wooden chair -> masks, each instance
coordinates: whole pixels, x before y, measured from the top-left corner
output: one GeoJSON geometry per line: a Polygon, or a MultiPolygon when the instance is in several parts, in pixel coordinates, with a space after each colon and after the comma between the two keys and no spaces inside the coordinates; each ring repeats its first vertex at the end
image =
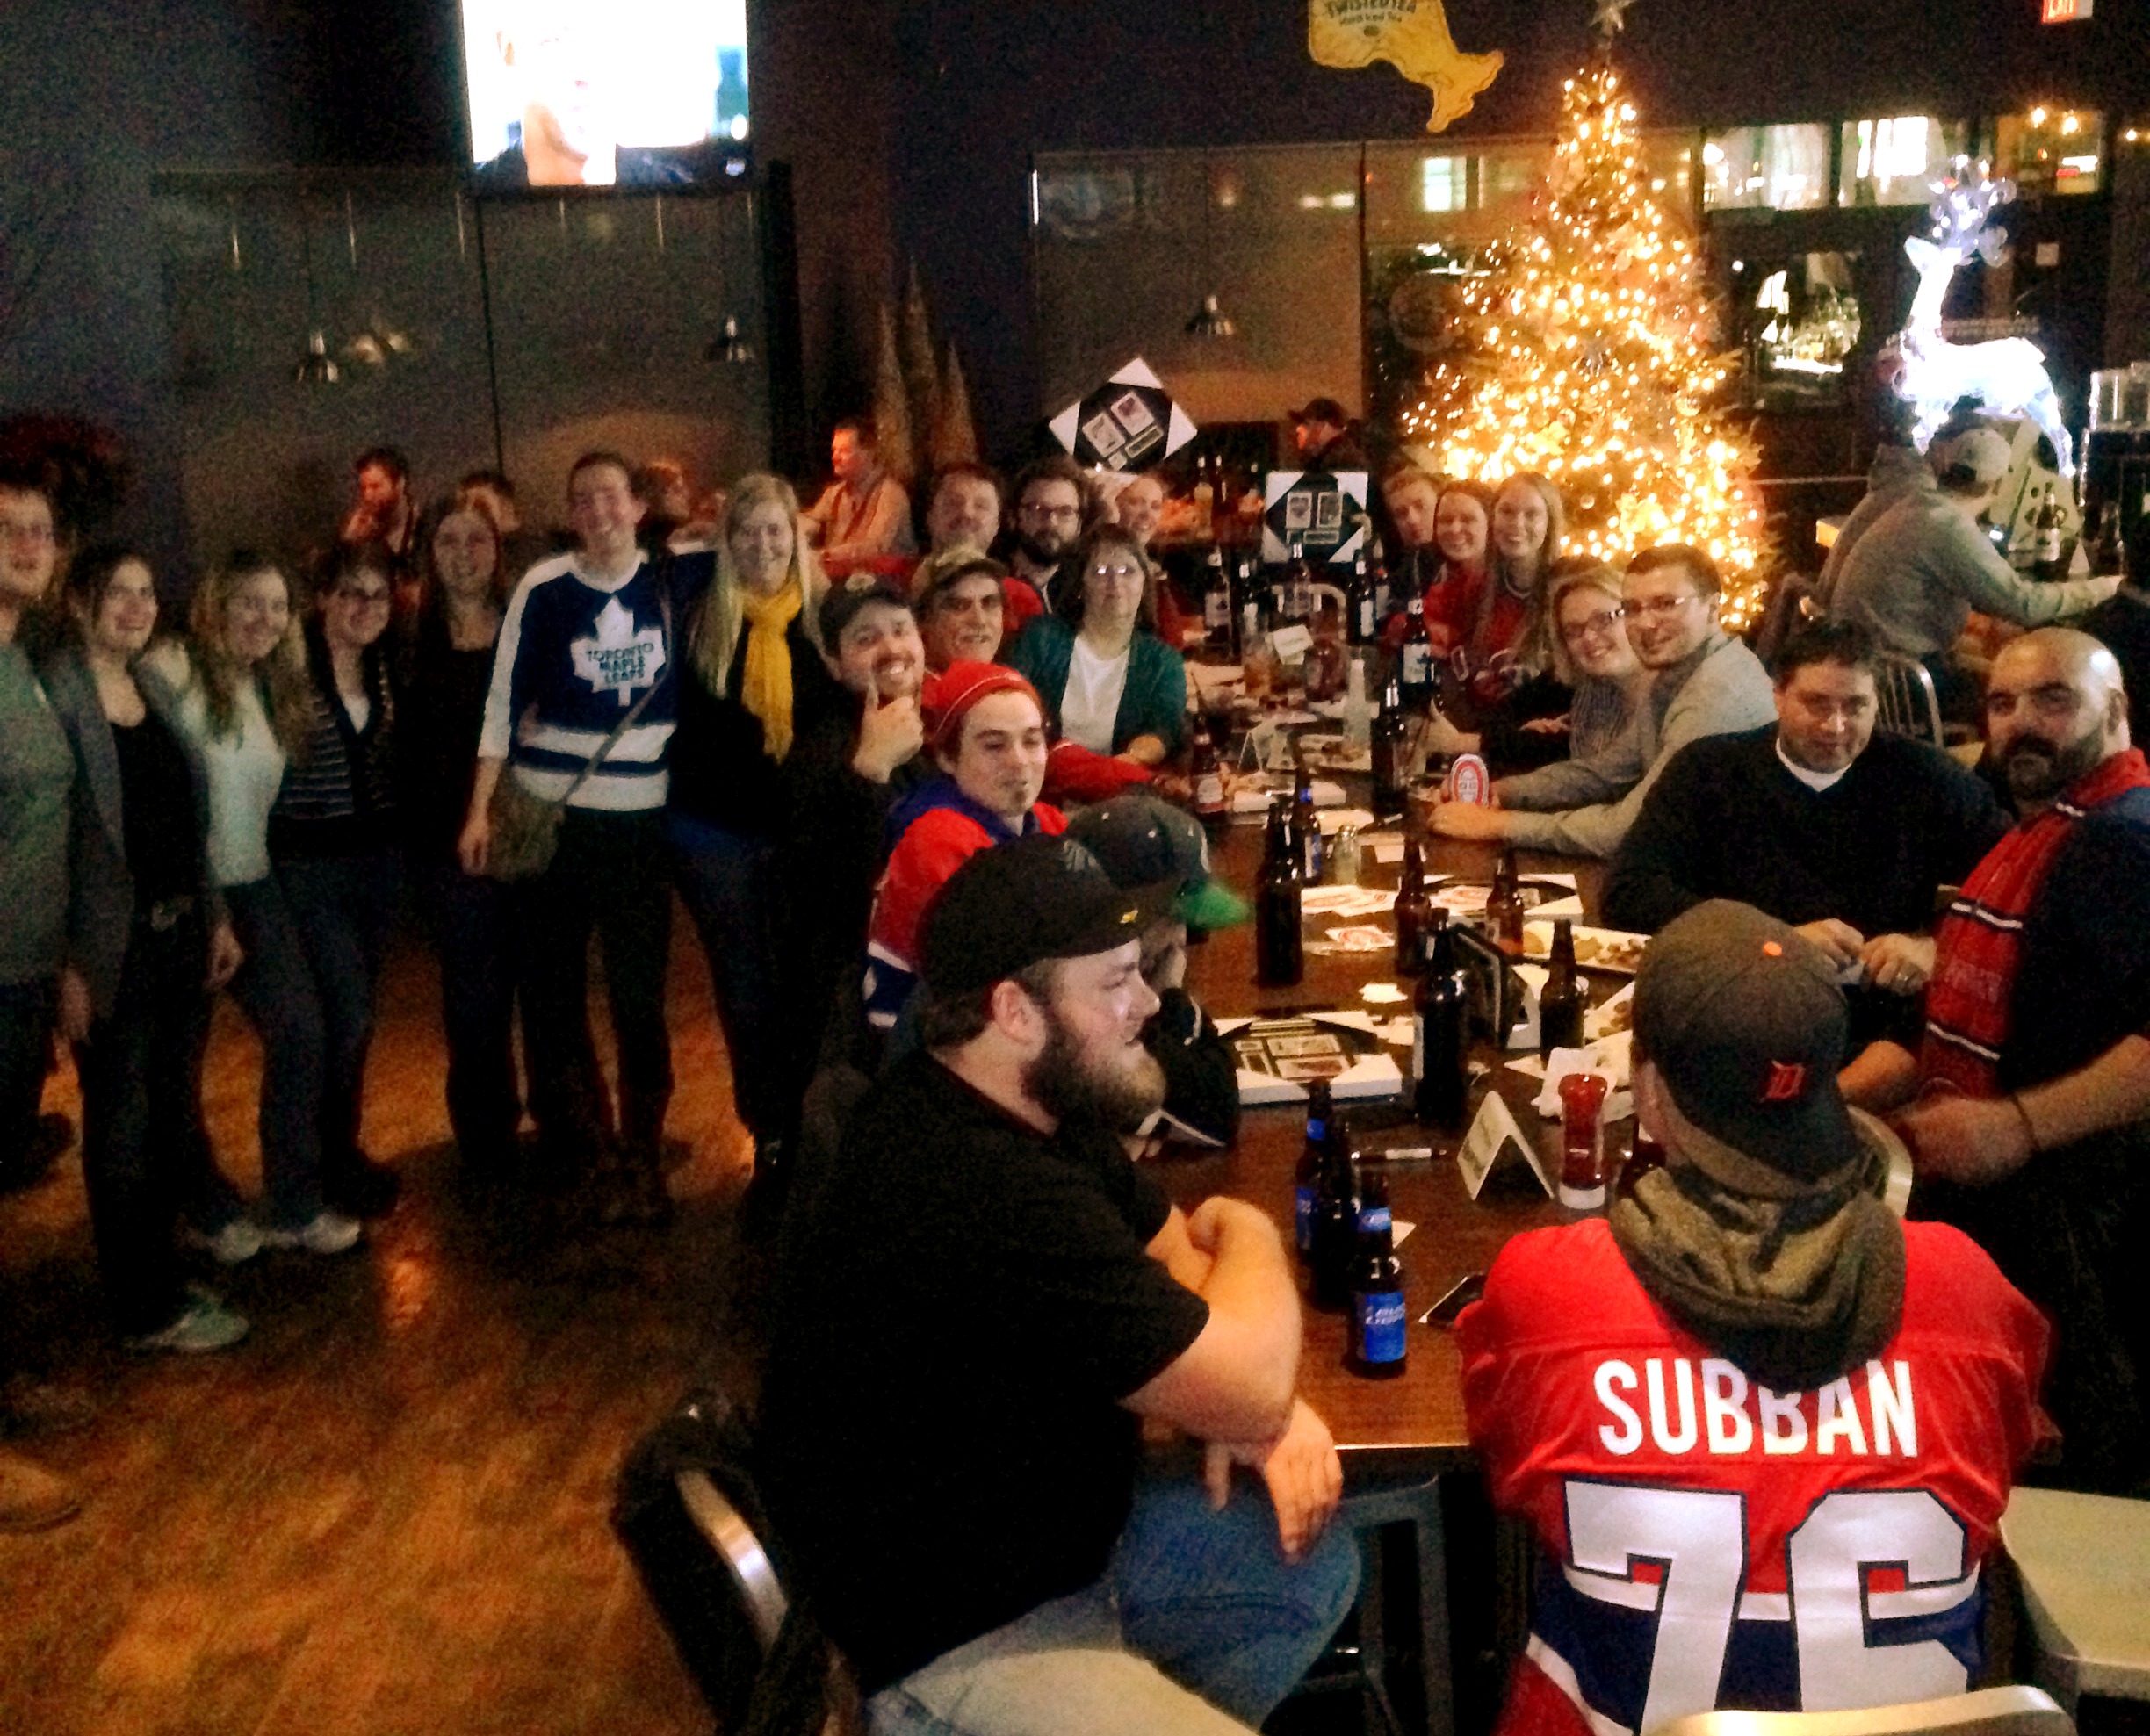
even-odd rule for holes
{"type": "Polygon", "coordinates": [[[1916,659],[1885,653],[1877,660],[1878,727],[1886,732],[1926,741],[1937,747],[1945,747],[1946,742],[1937,696],[1930,673],[1916,659]]]}
{"type": "Polygon", "coordinates": [[[1718,1711],[1687,1716],[1657,1727],[1649,1736],[2074,1736],[2074,1721],[2045,1692],[2033,1687],[2007,1685],[1939,1699],[1856,1711],[1786,1713],[1718,1711]]]}

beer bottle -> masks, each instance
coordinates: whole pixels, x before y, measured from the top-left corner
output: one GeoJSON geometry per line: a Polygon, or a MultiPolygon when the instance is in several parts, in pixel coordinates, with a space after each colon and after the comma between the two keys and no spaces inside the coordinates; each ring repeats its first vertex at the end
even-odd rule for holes
{"type": "Polygon", "coordinates": [[[1576,1048],[1582,1047],[1584,996],[1577,976],[1571,918],[1559,918],[1555,920],[1548,981],[1539,998],[1540,1055],[1548,1057],[1555,1048],[1576,1048]]]}
{"type": "Polygon", "coordinates": [[[1229,818],[1229,806],[1219,753],[1207,714],[1198,710],[1193,718],[1190,771],[1194,789],[1194,811],[1208,828],[1220,826],[1229,818]]]}
{"type": "Polygon", "coordinates": [[[1382,543],[1378,536],[1372,540],[1372,586],[1377,633],[1386,626],[1392,607],[1392,583],[1382,543]]]}
{"type": "Polygon", "coordinates": [[[2033,518],[2033,574],[2039,581],[2058,582],[2067,577],[2065,553],[2066,515],[2056,497],[2054,487],[2049,483],[2033,518]]]}
{"type": "Polygon", "coordinates": [[[1208,539],[1214,536],[1214,512],[1216,493],[1210,477],[1208,458],[1198,457],[1196,479],[1192,493],[1195,536],[1201,539],[1208,539]]]}
{"type": "Polygon", "coordinates": [[[1292,816],[1304,882],[1309,886],[1320,883],[1324,871],[1325,847],[1314,797],[1310,770],[1302,763],[1296,768],[1292,803],[1292,816]]]}
{"type": "Polygon", "coordinates": [[[1296,622],[1305,617],[1307,598],[1301,583],[1305,566],[1303,543],[1295,537],[1288,545],[1288,562],[1277,583],[1278,613],[1287,621],[1296,622]]]}
{"type": "Polygon", "coordinates": [[[1467,994],[1446,911],[1435,907],[1421,944],[1425,964],[1414,999],[1413,1028],[1414,1116],[1428,1127],[1461,1130],[1467,1101],[1468,1031],[1467,994]]]}
{"type": "Polygon", "coordinates": [[[1206,567],[1203,607],[1207,643],[1214,649],[1222,651],[1230,647],[1232,624],[1232,594],[1221,550],[1213,545],[1206,558],[1206,567]]]}
{"type": "Polygon", "coordinates": [[[1382,690],[1380,709],[1371,726],[1370,736],[1373,807],[1377,817],[1403,811],[1407,798],[1405,774],[1408,751],[1407,731],[1401,687],[1393,672],[1382,690]]]}
{"type": "Polygon", "coordinates": [[[1297,985],[1304,974],[1302,924],[1302,866],[1291,833],[1288,808],[1280,801],[1272,803],[1265,841],[1265,855],[1258,884],[1256,902],[1257,981],[1265,987],[1297,985]]]}
{"type": "Polygon", "coordinates": [[[1396,969],[1400,976],[1418,976],[1424,970],[1423,940],[1433,908],[1425,878],[1423,852],[1417,832],[1410,832],[1404,841],[1396,901],[1394,909],[1396,933],[1396,969]]]}
{"type": "Polygon", "coordinates": [[[1520,895],[1519,876],[1513,849],[1504,848],[1500,855],[1484,913],[1488,936],[1500,950],[1512,957],[1520,957],[1524,950],[1524,908],[1520,895]]]}
{"type": "Polygon", "coordinates": [[[1403,1268],[1394,1250],[1393,1221],[1385,1182],[1379,1173],[1368,1171],[1360,1178],[1356,1257],[1351,1286],[1348,1367],[1364,1379],[1389,1379],[1403,1373],[1406,1365],[1407,1337],[1403,1268]]]}
{"type": "Polygon", "coordinates": [[[1367,558],[1362,552],[1356,559],[1348,593],[1348,637],[1351,644],[1361,645],[1373,644],[1378,637],[1379,623],[1375,595],[1368,573],[1367,558]]]}
{"type": "Polygon", "coordinates": [[[1414,594],[1406,605],[1407,630],[1400,655],[1400,681],[1405,702],[1414,710],[1424,710],[1431,698],[1433,685],[1432,648],[1426,634],[1423,594],[1414,594]]]}
{"type": "Polygon", "coordinates": [[[1340,1312],[1348,1307],[1356,1250],[1359,1207],[1357,1177],[1348,1143],[1331,1138],[1328,1147],[1316,1202],[1311,1249],[1311,1300],[1317,1308],[1340,1312]]]}
{"type": "Polygon", "coordinates": [[[1316,1080],[1309,1086],[1304,1143],[1295,1172],[1295,1245],[1300,1258],[1311,1261],[1314,1225],[1323,1173],[1328,1159],[1332,1106],[1331,1086],[1326,1080],[1316,1080]]]}

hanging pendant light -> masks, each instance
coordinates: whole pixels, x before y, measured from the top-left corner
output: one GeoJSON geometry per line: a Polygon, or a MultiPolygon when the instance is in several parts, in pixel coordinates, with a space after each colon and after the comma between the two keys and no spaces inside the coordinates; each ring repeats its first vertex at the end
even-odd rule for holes
{"type": "Polygon", "coordinates": [[[743,336],[737,315],[728,314],[724,317],[719,335],[706,347],[703,357],[706,361],[740,365],[752,362],[755,354],[754,346],[743,336]]]}
{"type": "MultiPolygon", "coordinates": [[[[1206,340],[1230,340],[1237,335],[1237,325],[1222,309],[1218,294],[1213,290],[1206,292],[1195,313],[1187,321],[1183,330],[1191,337],[1206,340]]],[[[1211,211],[1214,201],[1214,191],[1209,157],[1205,154],[1202,162],[1202,274],[1205,281],[1216,282],[1211,239],[1211,211]]]]}
{"type": "Polygon", "coordinates": [[[1204,339],[1230,339],[1237,335],[1236,323],[1222,311],[1217,295],[1213,292],[1205,295],[1200,307],[1186,324],[1185,330],[1188,335],[1204,339]]]}
{"type": "Polygon", "coordinates": [[[317,328],[311,333],[294,371],[295,382],[303,386],[323,386],[335,385],[340,378],[340,369],[328,352],[325,333],[317,328]]]}
{"type": "Polygon", "coordinates": [[[296,383],[304,387],[321,387],[337,384],[342,371],[329,353],[325,331],[319,323],[316,285],[304,190],[299,192],[299,204],[310,334],[293,373],[296,383]]]}

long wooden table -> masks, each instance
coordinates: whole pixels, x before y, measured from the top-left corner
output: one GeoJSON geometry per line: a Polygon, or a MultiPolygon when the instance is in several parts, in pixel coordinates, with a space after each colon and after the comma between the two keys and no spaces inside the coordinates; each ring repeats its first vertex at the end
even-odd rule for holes
{"type": "MultiPolygon", "coordinates": [[[[1398,1251],[1405,1269],[1409,1355],[1405,1373],[1387,1380],[1361,1379],[1345,1367],[1346,1317],[1308,1308],[1300,1377],[1303,1394],[1330,1424],[1346,1461],[1404,1457],[1431,1470],[1454,1468],[1468,1459],[1458,1355],[1450,1332],[1418,1325],[1418,1317],[1461,1278],[1487,1269],[1507,1239],[1523,1230],[1572,1219],[1526,1178],[1496,1176],[1473,1203],[1452,1156],[1456,1135],[1417,1127],[1408,1121],[1367,1142],[1371,1147],[1432,1145],[1433,1161],[1397,1163],[1388,1171],[1393,1212],[1417,1227],[1398,1251]]],[[[1217,933],[1190,954],[1188,988],[1216,1018],[1320,1007],[1360,1008],[1364,983],[1396,979],[1391,954],[1309,954],[1303,983],[1288,990],[1256,985],[1252,923],[1217,933]]],[[[1303,1144],[1303,1107],[1284,1106],[1246,1110],[1235,1147],[1221,1153],[1188,1153],[1176,1148],[1158,1161],[1158,1179],[1183,1207],[1220,1192],[1259,1205],[1291,1235],[1293,1172],[1303,1144]]],[[[1536,1083],[1502,1064],[1519,1052],[1483,1049],[1478,1057],[1493,1064],[1487,1084],[1508,1097],[1525,1131],[1552,1142],[1555,1131],[1526,1106],[1536,1083]]],[[[1235,825],[1214,851],[1216,870],[1237,890],[1251,890],[1259,861],[1260,829],[1235,825]]],[[[1428,871],[1490,880],[1497,854],[1489,846],[1429,839],[1428,871]]],[[[1594,914],[1603,875],[1599,864],[1525,854],[1524,869],[1574,872],[1586,911],[1594,914]]],[[[1362,882],[1393,887],[1398,870],[1374,864],[1368,851],[1362,882]]],[[[1390,1005],[1374,1012],[1407,1014],[1410,1007],[1390,1005]]]]}
{"type": "MultiPolygon", "coordinates": [[[[1457,1135],[1389,1121],[1397,1112],[1389,1108],[1369,1147],[1432,1145],[1433,1160],[1397,1163],[1388,1171],[1393,1213],[1417,1226],[1398,1251],[1404,1267],[1409,1353],[1405,1372],[1389,1380],[1365,1380],[1346,1367],[1346,1316],[1306,1308],[1299,1388],[1331,1429],[1346,1468],[1347,1509],[1360,1524],[1407,1521],[1414,1526],[1418,1567],[1419,1641],[1428,1736],[1454,1736],[1455,1719],[1446,1538],[1438,1480],[1470,1464],[1457,1347],[1449,1329],[1420,1325],[1418,1317],[1462,1277],[1486,1271],[1511,1235],[1574,1217],[1545,1196],[1534,1180],[1511,1171],[1490,1178],[1476,1202],[1468,1198],[1453,1155],[1457,1135]]],[[[1251,924],[1218,933],[1190,953],[1188,987],[1216,1017],[1362,1006],[1362,985],[1395,978],[1393,953],[1308,954],[1302,983],[1288,989],[1264,989],[1255,983],[1253,929],[1251,924]]],[[[1261,1206],[1290,1241],[1294,1170],[1303,1145],[1304,1108],[1285,1106],[1247,1109],[1235,1146],[1217,1154],[1170,1148],[1155,1171],[1174,1200],[1187,1207],[1223,1192],[1261,1206]]],[[[1504,1065],[1516,1052],[1483,1048],[1478,1058],[1492,1063],[1483,1089],[1500,1090],[1525,1132],[1552,1154],[1558,1133],[1527,1105],[1536,1083],[1504,1065]]],[[[1216,872],[1243,892],[1252,890],[1262,845],[1260,827],[1235,825],[1212,852],[1216,872]]],[[[1498,853],[1490,846],[1428,839],[1427,871],[1490,881],[1498,853]]],[[[1604,875],[1600,864],[1522,854],[1524,870],[1573,872],[1586,913],[1595,916],[1604,875]]],[[[1385,1655],[1379,1582],[1371,1580],[1362,1592],[1360,1639],[1364,1665],[1378,1675],[1385,1655]]],[[[1375,864],[1368,850],[1360,875],[1363,884],[1395,886],[1397,868],[1375,864]]],[[[1609,991],[1615,979],[1598,977],[1591,988],[1609,991]]],[[[1372,1572],[1382,1560],[1378,1549],[1366,1556],[1372,1572]]],[[[1375,1012],[1408,1012],[1394,1004],[1375,1012]]]]}

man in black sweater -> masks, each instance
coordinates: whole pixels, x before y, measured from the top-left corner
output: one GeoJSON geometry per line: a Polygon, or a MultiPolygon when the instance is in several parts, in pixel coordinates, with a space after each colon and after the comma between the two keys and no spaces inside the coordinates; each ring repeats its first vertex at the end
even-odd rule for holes
{"type": "Polygon", "coordinates": [[[1936,747],[1876,731],[1875,644],[1862,626],[1836,619],[1800,623],[1787,637],[1774,668],[1776,725],[1692,742],[1670,762],[1612,861],[1603,899],[1608,924],[1652,933],[1692,905],[1715,897],[1742,901],[1799,928],[1838,965],[1851,990],[1855,1031],[1862,1040],[1918,1026],[1919,1000],[1932,970],[1937,889],[1959,883],[2011,824],[1987,784],[1936,747]]]}

